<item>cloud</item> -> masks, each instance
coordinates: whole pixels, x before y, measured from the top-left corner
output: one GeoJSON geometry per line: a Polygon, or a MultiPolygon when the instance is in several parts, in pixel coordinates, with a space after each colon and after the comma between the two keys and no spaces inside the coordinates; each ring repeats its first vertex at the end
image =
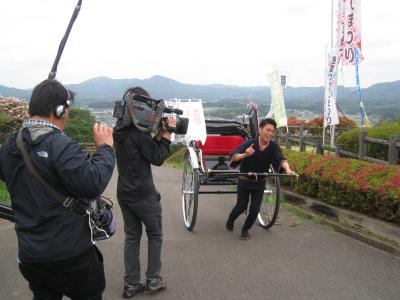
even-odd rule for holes
{"type": "MultiPolygon", "coordinates": [[[[271,1],[257,0],[245,2],[238,0],[205,0],[201,1],[161,0],[136,1],[124,0],[111,2],[106,0],[86,0],[83,4],[78,18],[72,30],[59,65],[57,77],[65,83],[76,83],[98,76],[108,76],[114,78],[146,78],[158,74],[183,82],[200,84],[215,83],[246,85],[266,85],[266,75],[278,66],[291,70],[292,78],[287,78],[292,86],[323,86],[324,58],[325,46],[330,44],[330,1],[302,0],[271,1]]],[[[0,75],[0,84],[25,88],[33,86],[47,75],[54,60],[59,43],[70,19],[76,0],[15,0],[0,2],[0,11],[5,12],[0,19],[0,27],[8,30],[2,32],[2,42],[0,46],[0,61],[2,68],[0,75]]],[[[388,0],[383,4],[376,1],[364,1],[362,6],[363,42],[366,69],[376,70],[374,74],[362,73],[363,80],[370,83],[398,79],[391,70],[399,70],[400,63],[397,57],[400,52],[400,26],[396,26],[400,3],[394,0],[388,0]],[[390,71],[382,72],[380,67],[371,65],[381,63],[381,57],[387,57],[391,62],[390,71]]]]}

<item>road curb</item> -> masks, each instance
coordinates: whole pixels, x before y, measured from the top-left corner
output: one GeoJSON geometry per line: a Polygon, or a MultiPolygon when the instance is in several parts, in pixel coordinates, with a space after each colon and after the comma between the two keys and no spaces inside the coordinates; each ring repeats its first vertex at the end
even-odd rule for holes
{"type": "Polygon", "coordinates": [[[394,255],[400,257],[400,226],[371,218],[367,216],[329,205],[319,200],[302,195],[287,189],[281,189],[286,200],[308,218],[311,219],[319,218],[319,222],[323,224],[331,227],[336,231],[381,250],[394,255]],[[323,218],[320,217],[322,213],[323,218]]]}

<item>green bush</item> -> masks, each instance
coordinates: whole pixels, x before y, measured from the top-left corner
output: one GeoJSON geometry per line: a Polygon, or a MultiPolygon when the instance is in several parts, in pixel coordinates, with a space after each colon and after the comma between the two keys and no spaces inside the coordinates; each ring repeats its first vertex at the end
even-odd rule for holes
{"type": "Polygon", "coordinates": [[[359,151],[359,146],[360,128],[353,128],[342,133],[337,140],[336,143],[342,145],[343,149],[344,150],[349,151],[354,153],[358,153],[359,151]]]}
{"type": "MultiPolygon", "coordinates": [[[[400,136],[400,119],[399,122],[391,122],[383,123],[374,127],[368,129],[368,137],[376,138],[378,139],[389,140],[391,136],[400,136]]],[[[355,128],[342,133],[339,137],[336,143],[342,145],[343,150],[349,151],[355,153],[359,153],[359,144],[360,128],[355,128]]],[[[367,145],[367,155],[371,157],[383,160],[388,160],[388,145],[377,144],[368,142],[367,145]]]]}
{"type": "Polygon", "coordinates": [[[0,124],[3,124],[9,122],[11,119],[8,114],[7,114],[4,112],[0,112],[0,124]]]}
{"type": "Polygon", "coordinates": [[[0,112],[0,144],[4,142],[8,135],[12,133],[14,131],[20,128],[20,126],[22,122],[22,119],[21,121],[18,125],[13,122],[12,118],[7,114],[3,112],[0,112]]]}
{"type": "Polygon", "coordinates": [[[14,129],[10,126],[10,122],[11,118],[5,113],[4,112],[0,112],[0,144],[3,143],[6,138],[14,129]]]}
{"type": "Polygon", "coordinates": [[[179,150],[183,148],[186,148],[186,145],[180,142],[178,143],[171,144],[171,155],[178,151],[179,150]]]}
{"type": "Polygon", "coordinates": [[[10,196],[6,187],[6,186],[5,182],[1,181],[0,182],[0,202],[7,203],[5,204],[9,204],[11,203],[10,196]]]}
{"type": "Polygon", "coordinates": [[[73,140],[78,143],[93,143],[93,134],[92,129],[95,122],[95,117],[91,114],[89,110],[78,108],[72,108],[72,109],[69,115],[69,120],[67,125],[64,131],[73,140]]]}
{"type": "Polygon", "coordinates": [[[340,206],[347,207],[354,210],[389,221],[400,223],[400,168],[394,166],[384,165],[379,165],[367,162],[344,158],[339,158],[332,155],[318,155],[307,153],[285,150],[285,154],[291,164],[296,171],[301,176],[298,182],[290,181],[284,181],[285,184],[289,184],[297,191],[303,194],[318,198],[330,204],[340,206]]]}

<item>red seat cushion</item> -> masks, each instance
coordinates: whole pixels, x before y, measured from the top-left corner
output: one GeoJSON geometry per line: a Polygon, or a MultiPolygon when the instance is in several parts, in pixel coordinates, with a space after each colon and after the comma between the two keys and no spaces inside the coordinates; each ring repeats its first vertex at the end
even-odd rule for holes
{"type": "Polygon", "coordinates": [[[233,150],[245,140],[242,136],[208,136],[204,145],[203,145],[198,140],[197,144],[202,151],[203,155],[223,155],[225,156],[230,154],[232,150],[233,150]]]}

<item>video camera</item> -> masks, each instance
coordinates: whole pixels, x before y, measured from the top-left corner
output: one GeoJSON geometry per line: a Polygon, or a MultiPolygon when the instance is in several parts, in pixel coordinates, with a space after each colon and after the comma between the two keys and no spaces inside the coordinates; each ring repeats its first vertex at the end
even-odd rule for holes
{"type": "MultiPolygon", "coordinates": [[[[158,100],[142,95],[134,93],[132,87],[125,92],[122,100],[116,101],[114,106],[113,117],[117,118],[117,127],[128,127],[134,124],[140,131],[148,133],[156,133],[159,129],[163,120],[166,123],[166,116],[169,114],[175,114],[182,115],[184,111],[166,105],[163,99],[158,100]]],[[[188,127],[189,119],[182,117],[176,117],[176,128],[169,127],[165,124],[168,131],[178,134],[186,134],[188,127]]]]}

